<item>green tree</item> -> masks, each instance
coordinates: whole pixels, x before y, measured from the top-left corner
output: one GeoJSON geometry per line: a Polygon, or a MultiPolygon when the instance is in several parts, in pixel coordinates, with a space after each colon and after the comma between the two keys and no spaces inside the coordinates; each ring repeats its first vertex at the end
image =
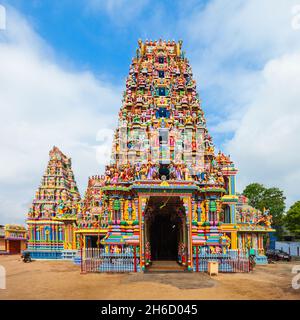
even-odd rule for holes
{"type": "Polygon", "coordinates": [[[263,212],[264,209],[269,209],[273,219],[273,224],[272,222],[273,227],[277,230],[277,234],[280,238],[283,231],[282,226],[283,228],[283,216],[285,208],[285,201],[286,197],[284,196],[283,191],[276,187],[268,188],[264,187],[262,184],[256,183],[251,183],[244,189],[243,193],[249,200],[249,204],[255,208],[263,212]]]}
{"type": "Polygon", "coordinates": [[[281,190],[277,188],[272,187],[272,188],[265,189],[263,196],[260,202],[259,203],[259,209],[263,211],[263,208],[269,209],[273,217],[273,222],[274,226],[282,226],[283,224],[283,216],[285,209],[285,200],[286,198],[281,190]]]}
{"type": "Polygon", "coordinates": [[[247,197],[249,200],[249,205],[250,205],[255,208],[259,209],[259,205],[263,198],[263,193],[264,193],[266,189],[265,188],[262,184],[256,183],[252,183],[248,185],[247,185],[243,192],[243,195],[247,197]]]}
{"type": "Polygon", "coordinates": [[[290,207],[285,217],[284,218],[284,223],[288,230],[293,233],[297,236],[300,236],[300,201],[297,201],[290,207]]]}

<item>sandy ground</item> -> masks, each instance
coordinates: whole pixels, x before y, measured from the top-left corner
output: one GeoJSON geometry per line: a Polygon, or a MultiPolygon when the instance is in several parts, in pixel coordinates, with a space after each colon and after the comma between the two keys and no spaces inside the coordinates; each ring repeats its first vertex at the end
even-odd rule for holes
{"type": "Polygon", "coordinates": [[[122,299],[293,299],[300,300],[300,289],[296,290],[292,288],[291,282],[293,277],[291,270],[294,265],[300,265],[300,261],[287,263],[281,262],[265,266],[257,266],[254,272],[246,274],[221,274],[211,277],[203,273],[172,273],[104,274],[89,274],[81,275],[79,268],[71,262],[63,261],[35,261],[31,263],[23,263],[18,256],[0,256],[0,264],[6,268],[6,289],[0,291],[0,299],[122,299]]]}

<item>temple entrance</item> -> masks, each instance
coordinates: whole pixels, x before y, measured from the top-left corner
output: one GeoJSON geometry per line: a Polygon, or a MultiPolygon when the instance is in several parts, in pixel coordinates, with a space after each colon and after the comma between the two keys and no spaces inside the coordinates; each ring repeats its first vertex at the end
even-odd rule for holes
{"type": "Polygon", "coordinates": [[[182,262],[179,252],[181,247],[187,247],[187,235],[184,209],[180,197],[176,196],[166,196],[162,197],[154,196],[150,197],[145,215],[145,243],[151,253],[151,261],[176,261],[180,263],[182,262]]]}
{"type": "Polygon", "coordinates": [[[155,216],[151,224],[150,229],[150,233],[151,255],[153,260],[177,260],[179,240],[180,240],[179,229],[179,221],[178,217],[173,217],[172,212],[168,211],[163,214],[159,214],[155,216]]]}
{"type": "Polygon", "coordinates": [[[87,248],[101,248],[104,246],[100,244],[100,240],[104,237],[102,236],[100,236],[100,237],[96,235],[90,235],[85,237],[86,245],[87,248]]]}

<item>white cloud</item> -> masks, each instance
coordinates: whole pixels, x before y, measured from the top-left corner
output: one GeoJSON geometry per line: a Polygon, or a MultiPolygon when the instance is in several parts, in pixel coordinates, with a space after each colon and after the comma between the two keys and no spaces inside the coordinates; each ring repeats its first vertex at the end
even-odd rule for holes
{"type": "MultiPolygon", "coordinates": [[[[180,24],[186,38],[187,51],[193,67],[194,74],[197,79],[200,91],[212,91],[221,103],[225,118],[232,118],[231,112],[238,113],[233,118],[241,117],[246,109],[245,108],[254,96],[261,80],[261,70],[269,60],[289,52],[294,52],[300,49],[299,33],[292,29],[291,22],[293,17],[291,10],[295,2],[291,0],[254,0],[250,1],[234,0],[212,0],[203,8],[192,10],[190,16],[181,17],[180,24]]],[[[218,111],[214,105],[210,105],[209,110],[218,111]]]]}
{"type": "Polygon", "coordinates": [[[7,20],[7,31],[0,34],[0,112],[1,116],[0,137],[1,152],[0,163],[0,223],[17,222],[24,222],[25,215],[48,161],[48,152],[53,145],[57,145],[65,153],[72,158],[75,176],[82,192],[86,186],[88,176],[99,173],[102,169],[99,163],[101,159],[96,151],[99,144],[95,138],[99,129],[114,127],[117,121],[117,114],[120,104],[121,90],[104,81],[100,81],[90,72],[78,72],[68,70],[56,61],[54,53],[47,45],[34,31],[27,21],[14,11],[9,8],[7,20]]]}
{"type": "Polygon", "coordinates": [[[283,189],[288,196],[288,204],[299,199],[300,181],[300,155],[299,151],[300,141],[300,94],[299,90],[300,84],[300,53],[298,54],[288,54],[276,59],[269,61],[262,72],[263,82],[256,95],[253,99],[236,131],[232,140],[227,143],[226,148],[230,153],[238,165],[240,170],[239,178],[241,182],[240,189],[247,183],[257,181],[265,183],[270,186],[277,186],[283,189]]]}
{"type": "Polygon", "coordinates": [[[195,9],[189,18],[182,17],[181,25],[187,36],[188,47],[187,52],[192,51],[191,62],[200,90],[204,90],[211,101],[210,105],[204,102],[207,110],[212,110],[214,114],[213,122],[207,122],[213,133],[220,135],[231,132],[233,137],[222,146],[231,156],[240,170],[238,176],[238,186],[241,191],[246,184],[257,181],[270,186],[277,186],[283,189],[287,197],[287,205],[299,199],[300,178],[298,149],[300,145],[300,106],[299,76],[300,30],[292,28],[293,14],[292,9],[297,2],[290,0],[254,0],[250,1],[234,0],[213,0],[204,8],[195,9]]]}

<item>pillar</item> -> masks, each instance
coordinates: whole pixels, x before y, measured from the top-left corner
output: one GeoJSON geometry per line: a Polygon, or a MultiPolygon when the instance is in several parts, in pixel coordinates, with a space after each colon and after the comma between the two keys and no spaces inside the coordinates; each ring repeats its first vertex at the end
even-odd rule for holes
{"type": "Polygon", "coordinates": [[[235,187],[235,175],[231,175],[229,180],[230,188],[230,193],[231,195],[235,195],[236,194],[235,187]]]}
{"type": "Polygon", "coordinates": [[[185,197],[183,197],[183,205],[185,209],[186,218],[187,230],[187,237],[188,241],[187,246],[187,262],[188,270],[193,270],[193,262],[192,243],[192,208],[191,197],[189,196],[185,197]]]}
{"type": "Polygon", "coordinates": [[[235,204],[231,204],[230,207],[230,222],[233,224],[237,223],[236,222],[236,215],[235,204]]]}
{"type": "Polygon", "coordinates": [[[237,232],[231,232],[231,249],[236,250],[237,248],[237,232]]]}
{"type": "Polygon", "coordinates": [[[147,203],[147,197],[138,196],[138,212],[140,231],[140,264],[141,270],[145,270],[145,234],[144,215],[147,203]]]}
{"type": "Polygon", "coordinates": [[[209,221],[209,200],[205,200],[205,221],[209,221]]]}

